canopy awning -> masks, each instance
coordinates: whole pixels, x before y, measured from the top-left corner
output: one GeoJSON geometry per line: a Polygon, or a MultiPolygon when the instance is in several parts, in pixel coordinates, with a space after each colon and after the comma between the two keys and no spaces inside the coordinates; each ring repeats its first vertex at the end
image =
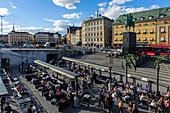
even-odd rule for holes
{"type": "Polygon", "coordinates": [[[69,61],[70,61],[82,64],[87,65],[98,68],[103,69],[110,70],[111,66],[107,66],[103,65],[90,62],[78,60],[79,59],[75,59],[68,57],[62,57],[62,59],[69,61]]]}
{"type": "Polygon", "coordinates": [[[76,79],[74,78],[79,76],[79,74],[74,73],[70,71],[60,68],[50,64],[44,62],[39,60],[34,60],[34,63],[36,63],[40,65],[50,69],[62,75],[66,76],[70,78],[74,79],[76,79]]]}
{"type": "Polygon", "coordinates": [[[78,45],[80,43],[76,43],[73,45],[78,45]]]}
{"type": "Polygon", "coordinates": [[[0,94],[1,96],[4,95],[8,94],[8,92],[3,82],[1,76],[0,78],[0,94]]]}

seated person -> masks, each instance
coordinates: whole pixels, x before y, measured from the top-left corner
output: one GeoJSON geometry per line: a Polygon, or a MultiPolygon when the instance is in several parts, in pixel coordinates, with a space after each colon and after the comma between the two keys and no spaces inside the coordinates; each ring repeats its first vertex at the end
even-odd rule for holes
{"type": "Polygon", "coordinates": [[[97,77],[97,80],[100,80],[98,81],[102,80],[102,76],[101,75],[97,77]]]}
{"type": "Polygon", "coordinates": [[[149,91],[150,90],[147,84],[145,87],[145,91],[149,91]]]}
{"type": "Polygon", "coordinates": [[[51,88],[49,92],[49,97],[50,99],[54,97],[54,90],[51,88]]]}
{"type": "Polygon", "coordinates": [[[134,83],[131,83],[130,88],[133,89],[134,89],[135,86],[134,83]]]}
{"type": "Polygon", "coordinates": [[[129,111],[132,111],[133,105],[132,101],[130,101],[128,108],[129,111]]]}
{"type": "Polygon", "coordinates": [[[118,91],[121,92],[123,91],[123,88],[119,85],[118,87],[118,91]]]}
{"type": "Polygon", "coordinates": [[[46,77],[46,79],[49,79],[50,77],[49,73],[46,77]]]}
{"type": "Polygon", "coordinates": [[[124,101],[125,101],[130,98],[130,95],[128,94],[124,97],[122,97],[124,101]]]}
{"type": "Polygon", "coordinates": [[[4,109],[4,113],[11,113],[12,110],[10,106],[9,107],[9,103],[6,103],[6,105],[4,109]]]}
{"type": "Polygon", "coordinates": [[[170,90],[168,91],[166,96],[169,97],[170,97],[170,90]]]}
{"type": "Polygon", "coordinates": [[[33,77],[31,81],[32,83],[36,81],[37,80],[33,77]]]}
{"type": "Polygon", "coordinates": [[[155,111],[156,113],[156,108],[157,106],[155,102],[155,100],[152,100],[151,104],[150,105],[149,110],[150,112],[152,107],[155,111]]]}
{"type": "Polygon", "coordinates": [[[148,98],[152,100],[155,99],[155,98],[152,92],[150,92],[150,95],[149,93],[148,98]]]}
{"type": "Polygon", "coordinates": [[[140,96],[140,101],[144,101],[142,100],[146,99],[146,97],[144,93],[140,96]]]}
{"type": "Polygon", "coordinates": [[[105,87],[104,86],[102,90],[105,94],[106,90],[105,87]]]}

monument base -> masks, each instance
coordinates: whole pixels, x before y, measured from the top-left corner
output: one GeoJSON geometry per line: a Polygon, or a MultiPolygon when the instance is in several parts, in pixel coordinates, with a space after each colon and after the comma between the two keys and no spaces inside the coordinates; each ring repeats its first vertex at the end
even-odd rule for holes
{"type": "Polygon", "coordinates": [[[134,32],[124,32],[123,35],[123,51],[124,55],[131,54],[136,54],[136,33],[134,32]]]}

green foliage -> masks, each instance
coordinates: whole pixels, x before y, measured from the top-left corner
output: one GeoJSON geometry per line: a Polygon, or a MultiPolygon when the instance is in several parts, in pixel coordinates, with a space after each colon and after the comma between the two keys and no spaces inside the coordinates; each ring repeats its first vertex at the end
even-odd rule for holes
{"type": "Polygon", "coordinates": [[[169,74],[170,74],[170,68],[162,61],[166,61],[170,62],[170,59],[169,61],[166,57],[165,59],[165,55],[164,57],[163,55],[159,57],[155,60],[154,65],[155,70],[160,63],[164,65],[167,69],[169,74]]]}
{"type": "Polygon", "coordinates": [[[121,64],[123,69],[125,69],[125,65],[126,66],[130,68],[133,66],[134,72],[136,71],[136,66],[134,62],[133,63],[133,59],[136,63],[137,59],[137,56],[133,54],[128,54],[127,56],[126,54],[124,61],[123,59],[121,64]]]}
{"type": "Polygon", "coordinates": [[[77,55],[77,50],[75,49],[73,49],[72,48],[71,53],[77,55]]]}

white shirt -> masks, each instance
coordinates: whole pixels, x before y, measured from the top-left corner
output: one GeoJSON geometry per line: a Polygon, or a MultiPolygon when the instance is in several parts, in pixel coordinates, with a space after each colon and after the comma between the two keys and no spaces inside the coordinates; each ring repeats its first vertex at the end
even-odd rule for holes
{"type": "Polygon", "coordinates": [[[152,101],[150,105],[154,107],[157,107],[156,103],[152,103],[152,101]]]}
{"type": "Polygon", "coordinates": [[[123,90],[123,88],[121,87],[117,89],[120,91],[118,92],[122,92],[123,90]]]}
{"type": "Polygon", "coordinates": [[[88,77],[88,82],[87,80],[88,84],[91,84],[91,79],[92,78],[88,77]]]}

